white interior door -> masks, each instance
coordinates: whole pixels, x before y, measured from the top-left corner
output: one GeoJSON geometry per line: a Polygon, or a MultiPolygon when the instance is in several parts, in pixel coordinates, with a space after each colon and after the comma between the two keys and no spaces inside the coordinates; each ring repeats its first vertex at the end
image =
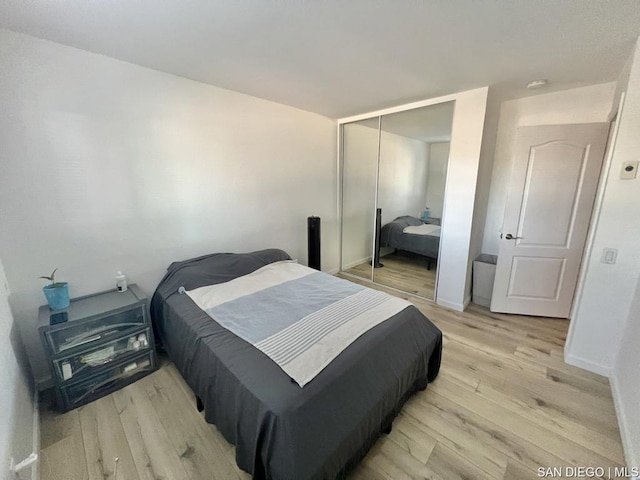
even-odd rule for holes
{"type": "Polygon", "coordinates": [[[522,127],[518,131],[514,153],[514,161],[504,219],[490,311],[568,318],[572,303],[607,140],[608,123],[522,127]]]}

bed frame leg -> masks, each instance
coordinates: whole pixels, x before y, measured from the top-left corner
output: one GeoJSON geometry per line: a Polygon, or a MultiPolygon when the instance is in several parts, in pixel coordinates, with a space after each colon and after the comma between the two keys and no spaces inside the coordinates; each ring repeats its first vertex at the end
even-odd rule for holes
{"type": "Polygon", "coordinates": [[[204,404],[199,396],[196,396],[196,407],[198,412],[202,412],[204,409],[204,404]]]}

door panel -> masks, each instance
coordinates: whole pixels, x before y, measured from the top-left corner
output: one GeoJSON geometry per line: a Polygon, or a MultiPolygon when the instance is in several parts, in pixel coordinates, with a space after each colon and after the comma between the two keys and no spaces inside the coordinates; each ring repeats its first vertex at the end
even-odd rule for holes
{"type": "Polygon", "coordinates": [[[372,281],[372,269],[370,262],[373,254],[374,226],[379,139],[378,126],[378,119],[373,122],[362,121],[350,123],[343,125],[342,210],[341,270],[367,279],[372,281]]]}
{"type": "Polygon", "coordinates": [[[588,157],[588,151],[583,147],[556,142],[530,148],[529,165],[523,198],[523,203],[519,229],[524,240],[520,241],[520,245],[557,246],[568,246],[571,228],[575,221],[575,212],[586,161],[588,157]],[[556,158],[562,158],[563,162],[558,162],[556,158]]]}
{"type": "Polygon", "coordinates": [[[565,259],[553,258],[519,257],[513,257],[512,265],[510,275],[508,295],[511,298],[519,297],[523,299],[543,299],[556,300],[558,295],[558,286],[564,270],[565,263],[565,259]]]}
{"type": "Polygon", "coordinates": [[[491,306],[491,311],[567,318],[571,307],[604,154],[609,124],[594,124],[527,127],[519,127],[514,154],[514,162],[506,208],[491,306]]]}
{"type": "Polygon", "coordinates": [[[435,300],[435,289],[439,251],[440,233],[443,222],[444,193],[449,153],[449,142],[445,141],[450,135],[455,103],[451,102],[383,115],[380,122],[381,130],[377,206],[381,211],[381,235],[380,262],[374,270],[374,282],[403,291],[435,300]],[[403,230],[404,224],[396,221],[403,222],[415,227],[422,222],[433,225],[432,235],[405,234],[403,230]],[[428,219],[422,217],[426,207],[431,214],[428,219]]]}

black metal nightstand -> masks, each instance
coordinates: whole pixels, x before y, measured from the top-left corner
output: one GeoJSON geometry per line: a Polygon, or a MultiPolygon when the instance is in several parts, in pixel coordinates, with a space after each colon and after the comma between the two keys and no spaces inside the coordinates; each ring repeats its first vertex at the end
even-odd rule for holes
{"type": "Polygon", "coordinates": [[[134,285],[130,285],[126,292],[108,291],[71,300],[70,307],[60,311],[51,311],[46,305],[39,308],[39,331],[53,379],[58,408],[67,411],[85,404],[121,388],[154,371],[157,367],[154,339],[148,312],[148,298],[134,285]]]}

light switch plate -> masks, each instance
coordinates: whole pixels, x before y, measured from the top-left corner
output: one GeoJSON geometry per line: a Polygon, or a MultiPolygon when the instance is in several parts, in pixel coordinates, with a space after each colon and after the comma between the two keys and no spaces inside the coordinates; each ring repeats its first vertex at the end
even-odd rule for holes
{"type": "Polygon", "coordinates": [[[608,264],[615,264],[616,262],[618,251],[617,249],[609,248],[604,248],[602,252],[601,261],[601,263],[608,264]]]}
{"type": "Polygon", "coordinates": [[[639,163],[639,161],[627,161],[623,162],[621,171],[620,176],[621,179],[636,179],[639,163]]]}

